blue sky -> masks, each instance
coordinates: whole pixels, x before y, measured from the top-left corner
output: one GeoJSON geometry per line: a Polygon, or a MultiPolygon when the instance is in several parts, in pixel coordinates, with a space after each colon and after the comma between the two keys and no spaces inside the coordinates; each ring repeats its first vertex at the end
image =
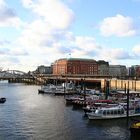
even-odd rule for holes
{"type": "Polygon", "coordinates": [[[14,69],[25,71],[25,72],[34,70],[40,65],[49,65],[58,59],[71,57],[76,58],[89,58],[97,60],[104,60],[109,62],[109,64],[117,64],[129,66],[134,65],[139,65],[140,55],[140,9],[139,11],[140,4],[140,0],[0,0],[0,58],[1,62],[0,64],[0,68],[4,70],[9,69],[13,70],[14,69]]]}

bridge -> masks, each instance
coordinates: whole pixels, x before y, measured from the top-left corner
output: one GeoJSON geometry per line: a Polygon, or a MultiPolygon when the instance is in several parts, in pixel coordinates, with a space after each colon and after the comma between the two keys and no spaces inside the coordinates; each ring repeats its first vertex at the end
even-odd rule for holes
{"type": "Polygon", "coordinates": [[[84,81],[85,82],[89,84],[92,83],[98,84],[101,83],[101,79],[103,78],[102,76],[92,75],[76,75],[72,74],[74,75],[67,74],[61,75],[45,74],[33,74],[27,73],[17,70],[8,70],[6,71],[0,71],[0,80],[8,80],[10,82],[25,82],[39,84],[45,84],[50,82],[52,83],[57,82],[59,83],[67,81],[73,81],[77,83],[80,83],[84,81]]]}
{"type": "Polygon", "coordinates": [[[127,87],[128,87],[132,90],[136,90],[140,91],[140,80],[130,80],[112,79],[112,78],[108,76],[90,75],[67,75],[69,74],[62,75],[44,74],[33,74],[27,73],[17,70],[12,70],[2,71],[1,69],[0,74],[0,80],[7,80],[10,82],[19,82],[33,84],[46,84],[50,82],[56,84],[56,83],[60,83],[68,81],[73,81],[73,82],[81,84],[82,82],[85,83],[90,86],[94,85],[96,87],[101,87],[102,89],[106,87],[106,81],[109,81],[110,85],[110,88],[120,89],[124,89],[125,83],[127,87]]]}
{"type": "Polygon", "coordinates": [[[27,73],[17,70],[6,70],[4,71],[0,71],[0,79],[4,79],[17,78],[23,78],[24,77],[25,78],[29,76],[27,73]]]}

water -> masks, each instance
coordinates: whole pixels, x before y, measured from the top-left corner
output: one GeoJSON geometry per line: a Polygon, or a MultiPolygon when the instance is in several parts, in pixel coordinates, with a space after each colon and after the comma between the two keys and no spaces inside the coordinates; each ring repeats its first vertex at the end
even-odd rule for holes
{"type": "Polygon", "coordinates": [[[58,97],[51,95],[44,95],[38,94],[38,90],[39,86],[34,86],[30,85],[30,86],[22,84],[0,84],[0,97],[6,97],[7,101],[3,104],[0,104],[0,140],[129,140],[130,134],[125,121],[124,120],[110,121],[102,122],[104,121],[90,121],[84,116],[84,112],[81,110],[74,110],[71,105],[66,107],[64,97],[58,97]]]}

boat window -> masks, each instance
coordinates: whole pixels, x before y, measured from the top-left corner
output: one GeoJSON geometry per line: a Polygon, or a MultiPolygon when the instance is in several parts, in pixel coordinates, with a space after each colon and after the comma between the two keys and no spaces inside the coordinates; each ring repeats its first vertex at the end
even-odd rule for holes
{"type": "Polygon", "coordinates": [[[110,110],[107,110],[107,114],[110,114],[110,110]]]}
{"type": "Polygon", "coordinates": [[[124,114],[124,109],[121,109],[121,114],[124,114]]]}
{"type": "Polygon", "coordinates": [[[104,109],[103,114],[106,115],[106,111],[104,109]]]}
{"type": "Polygon", "coordinates": [[[114,110],[114,114],[118,114],[118,110],[114,110]]]}
{"type": "Polygon", "coordinates": [[[114,111],[112,109],[111,112],[112,116],[114,113],[114,111]]]}
{"type": "Polygon", "coordinates": [[[98,114],[102,114],[102,110],[100,110],[99,109],[98,114]]]}
{"type": "Polygon", "coordinates": [[[118,112],[118,114],[124,114],[124,109],[120,109],[118,112]]]}

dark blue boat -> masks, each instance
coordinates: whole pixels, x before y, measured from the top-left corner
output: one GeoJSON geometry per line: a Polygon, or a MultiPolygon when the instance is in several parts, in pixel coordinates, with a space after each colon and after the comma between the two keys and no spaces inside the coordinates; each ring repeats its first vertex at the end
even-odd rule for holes
{"type": "Polygon", "coordinates": [[[1,99],[0,97],[0,103],[5,103],[6,99],[7,98],[2,97],[1,99]]]}

